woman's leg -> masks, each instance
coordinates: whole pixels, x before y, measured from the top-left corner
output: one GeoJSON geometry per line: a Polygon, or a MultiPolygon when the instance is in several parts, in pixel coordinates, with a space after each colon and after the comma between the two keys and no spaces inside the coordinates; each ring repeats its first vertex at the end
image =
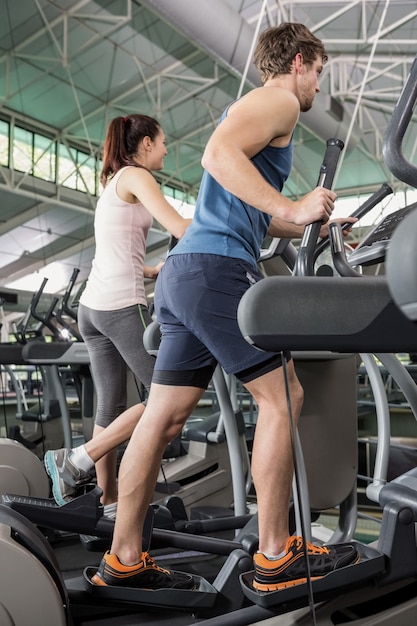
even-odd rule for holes
{"type": "MultiPolygon", "coordinates": [[[[90,367],[96,394],[96,412],[92,443],[99,434],[103,438],[106,430],[126,408],[126,365],[121,355],[108,336],[107,327],[111,325],[113,312],[93,311],[85,307],[80,307],[79,316],[79,327],[88,349],[90,360],[90,367]]],[[[90,445],[94,451],[100,450],[100,455],[91,456],[88,444],[84,447],[86,451],[96,463],[96,471],[97,483],[103,491],[102,504],[111,504],[117,500],[117,475],[116,471],[117,447],[113,439],[109,439],[109,443],[103,449],[94,444],[90,445]]]]}
{"type": "MultiPolygon", "coordinates": [[[[117,311],[107,312],[105,316],[101,316],[99,328],[106,336],[122,359],[119,369],[126,375],[126,364],[132,371],[138,383],[142,383],[147,396],[150,385],[155,361],[154,357],[148,354],[143,345],[143,333],[152,320],[146,307],[139,305],[117,311]]],[[[92,447],[96,438],[102,434],[100,442],[104,439],[106,450],[105,455],[101,454],[98,458],[93,458],[87,445],[86,450],[94,460],[98,485],[103,489],[102,501],[104,505],[110,504],[117,501],[117,465],[118,451],[117,446],[129,439],[144,410],[144,404],[138,404],[132,412],[127,412],[121,422],[113,418],[111,423],[108,423],[111,416],[105,413],[108,409],[102,406],[96,418],[93,434],[92,447]],[[118,443],[110,447],[112,434],[104,434],[116,420],[118,430],[122,429],[124,433],[124,439],[120,442],[120,433],[117,438],[118,443]]],[[[117,416],[126,409],[126,385],[127,377],[120,381],[120,394],[119,405],[116,409],[117,416]]],[[[108,379],[105,372],[109,368],[107,363],[100,365],[103,380],[107,380],[106,384],[112,384],[108,379]]],[[[105,398],[108,392],[101,384],[101,396],[105,398]]],[[[111,361],[114,368],[116,361],[115,355],[111,355],[111,361]]]]}

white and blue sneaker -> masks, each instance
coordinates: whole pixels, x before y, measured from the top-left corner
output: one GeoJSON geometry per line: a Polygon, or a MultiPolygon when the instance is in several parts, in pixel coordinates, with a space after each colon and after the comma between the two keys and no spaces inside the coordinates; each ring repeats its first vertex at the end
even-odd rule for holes
{"type": "Polygon", "coordinates": [[[58,505],[63,506],[77,496],[78,489],[84,485],[92,482],[92,476],[88,473],[74,465],[71,461],[71,449],[62,448],[64,449],[52,450],[47,451],[44,457],[44,465],[47,473],[52,481],[52,491],[54,499],[58,505]]]}

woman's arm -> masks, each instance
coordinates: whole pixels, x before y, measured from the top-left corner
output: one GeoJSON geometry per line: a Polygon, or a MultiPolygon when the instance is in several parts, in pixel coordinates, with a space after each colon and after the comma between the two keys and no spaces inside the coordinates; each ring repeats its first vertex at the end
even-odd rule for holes
{"type": "Polygon", "coordinates": [[[151,172],[144,168],[129,167],[122,174],[119,179],[117,187],[118,194],[126,193],[129,194],[138,201],[142,203],[149,212],[164,228],[178,239],[182,237],[191,220],[183,218],[171,205],[166,199],[162,193],[158,184],[151,172]]]}
{"type": "Polygon", "coordinates": [[[158,275],[160,270],[164,264],[164,261],[160,261],[156,266],[149,266],[145,265],[144,268],[144,277],[150,279],[156,279],[158,275]]]}

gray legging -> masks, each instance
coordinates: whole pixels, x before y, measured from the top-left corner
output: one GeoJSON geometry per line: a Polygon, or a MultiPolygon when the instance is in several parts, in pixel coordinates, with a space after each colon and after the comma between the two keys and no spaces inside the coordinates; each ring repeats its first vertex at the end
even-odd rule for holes
{"type": "Polygon", "coordinates": [[[78,324],[80,332],[87,346],[90,359],[90,367],[97,398],[97,407],[95,423],[102,427],[106,427],[119,415],[126,409],[127,397],[126,387],[127,377],[127,365],[133,373],[136,379],[149,391],[155,360],[156,359],[148,354],[143,345],[143,334],[146,327],[151,323],[152,319],[146,306],[140,305],[134,305],[120,310],[100,311],[92,309],[80,304],[78,310],[78,324]]]}

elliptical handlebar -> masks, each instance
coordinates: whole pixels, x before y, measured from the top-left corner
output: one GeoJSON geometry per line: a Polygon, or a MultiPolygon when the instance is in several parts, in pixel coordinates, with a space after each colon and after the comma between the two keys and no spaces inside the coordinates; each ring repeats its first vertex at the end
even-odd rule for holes
{"type": "Polygon", "coordinates": [[[40,322],[52,332],[53,336],[57,339],[59,339],[58,333],[56,327],[51,321],[54,315],[54,311],[59,300],[60,299],[54,296],[52,300],[48,309],[45,313],[40,313],[37,309],[40,299],[42,295],[48,279],[44,278],[39,289],[34,294],[31,301],[30,308],[30,312],[33,318],[40,322]]]}
{"type": "Polygon", "coordinates": [[[39,288],[33,295],[31,300],[30,309],[32,314],[37,311],[37,307],[39,303],[41,297],[48,280],[47,278],[43,278],[42,282],[39,288]]]}
{"type": "MultiPolygon", "coordinates": [[[[309,276],[314,274],[313,264],[314,252],[322,223],[321,221],[316,221],[306,226],[304,232],[300,245],[294,269],[293,275],[297,276],[309,276]]],[[[343,141],[336,138],[327,139],[325,154],[320,169],[317,185],[331,190],[340,154],[344,147],[343,141]]]]}
{"type": "MultiPolygon", "coordinates": [[[[393,193],[393,190],[389,184],[383,183],[380,188],[352,213],[352,217],[360,219],[381,202],[384,198],[393,193]]],[[[315,248],[314,253],[314,263],[322,252],[329,246],[329,236],[327,236],[322,238],[315,248]]],[[[345,230],[351,227],[351,223],[347,222],[341,225],[341,231],[345,230]]]]}
{"type": "Polygon", "coordinates": [[[69,299],[70,297],[80,270],[79,268],[75,267],[72,274],[68,284],[65,292],[62,298],[61,305],[62,310],[68,315],[75,321],[77,321],[77,316],[76,312],[69,304],[69,299]]]}
{"type": "Polygon", "coordinates": [[[69,304],[69,299],[75,284],[75,282],[80,271],[79,268],[74,268],[73,272],[71,276],[64,294],[62,297],[60,304],[55,313],[55,317],[59,324],[72,336],[78,341],[84,341],[78,330],[65,320],[63,316],[64,313],[75,322],[77,322],[77,312],[69,304]]]}
{"type": "Polygon", "coordinates": [[[383,157],[386,165],[393,174],[400,180],[410,185],[414,188],[417,188],[417,167],[408,160],[403,154],[402,145],[405,133],[412,117],[417,100],[417,56],[413,62],[407,79],[393,113],[384,136],[382,150],[383,157]]]}
{"type": "Polygon", "coordinates": [[[362,274],[353,268],[349,263],[346,255],[341,224],[337,222],[334,222],[329,225],[329,237],[331,248],[333,262],[336,269],[340,276],[362,277],[362,274]]]}

